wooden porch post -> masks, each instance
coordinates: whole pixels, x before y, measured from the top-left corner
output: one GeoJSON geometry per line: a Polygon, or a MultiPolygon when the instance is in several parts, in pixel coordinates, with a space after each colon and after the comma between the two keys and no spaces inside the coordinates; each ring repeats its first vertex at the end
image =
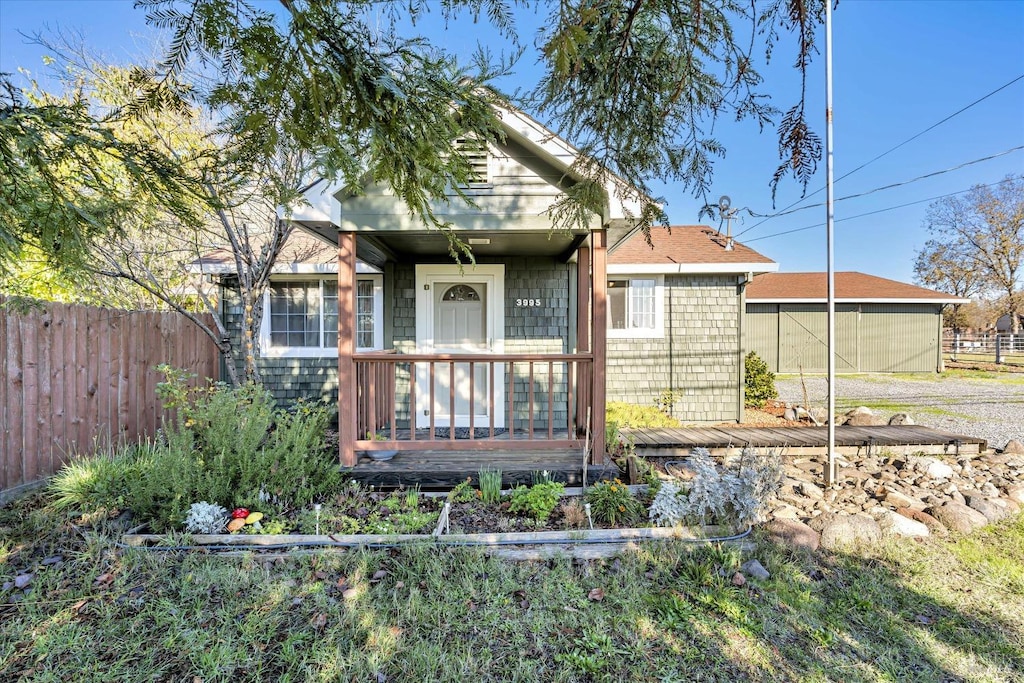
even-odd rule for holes
{"type": "Polygon", "coordinates": [[[356,401],[356,376],[353,355],[355,351],[355,333],[356,249],[355,234],[351,232],[340,232],[338,243],[338,392],[339,430],[339,457],[342,465],[348,467],[356,466],[355,442],[357,438],[356,401]]]}
{"type": "MultiPolygon", "coordinates": [[[[577,267],[576,336],[577,342],[576,353],[584,353],[590,351],[589,318],[591,292],[590,281],[590,249],[582,246],[577,253],[577,267]]],[[[576,391],[576,413],[575,423],[578,431],[586,428],[587,413],[585,401],[580,400],[591,392],[576,391]]],[[[577,375],[577,382],[581,377],[577,375]]]]}
{"type": "Polygon", "coordinates": [[[593,257],[592,270],[592,324],[593,364],[592,419],[593,430],[592,439],[593,446],[592,463],[599,464],[604,461],[606,444],[605,425],[607,338],[607,314],[606,310],[607,272],[606,231],[602,229],[592,232],[593,257]]]}

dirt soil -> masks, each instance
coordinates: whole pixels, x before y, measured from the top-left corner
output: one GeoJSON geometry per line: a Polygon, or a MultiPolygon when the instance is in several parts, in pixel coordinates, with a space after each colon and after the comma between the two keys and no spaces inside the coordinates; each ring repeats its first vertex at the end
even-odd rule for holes
{"type": "Polygon", "coordinates": [[[806,421],[794,421],[783,419],[786,408],[785,403],[778,401],[768,401],[764,407],[759,409],[748,407],[744,409],[744,423],[719,423],[724,426],[737,427],[805,427],[814,425],[806,421]]]}
{"type": "MultiPolygon", "coordinates": [[[[551,531],[560,531],[583,528],[589,526],[582,512],[583,502],[579,496],[566,496],[561,498],[548,520],[541,522],[508,512],[509,502],[505,501],[500,504],[485,504],[479,501],[461,502],[453,503],[449,517],[450,533],[497,533],[551,531]],[[577,501],[575,517],[573,511],[574,501],[577,501]]],[[[595,528],[627,528],[634,525],[624,524],[615,527],[605,524],[598,524],[595,520],[595,528]]]]}
{"type": "Polygon", "coordinates": [[[956,361],[946,360],[943,365],[947,369],[974,370],[1001,373],[1024,373],[1024,364],[1017,364],[1009,363],[999,364],[982,362],[966,361],[956,361]]]}

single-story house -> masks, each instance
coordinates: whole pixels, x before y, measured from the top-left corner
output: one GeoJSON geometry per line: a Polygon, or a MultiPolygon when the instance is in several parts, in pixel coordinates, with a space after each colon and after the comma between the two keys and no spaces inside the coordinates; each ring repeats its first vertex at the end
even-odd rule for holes
{"type": "MultiPolygon", "coordinates": [[[[836,372],[934,372],[942,370],[942,312],[943,306],[970,301],[947,294],[892,280],[857,272],[835,272],[835,277],[836,372]]],[[[804,273],[771,273],[755,276],[746,293],[745,347],[763,357],[772,371],[783,373],[818,373],[827,371],[827,274],[823,272],[804,273]]]]}
{"type": "MultiPolygon", "coordinates": [[[[652,406],[657,398],[670,398],[672,414],[687,423],[741,421],[743,416],[743,359],[742,336],[745,286],[755,274],[773,271],[779,266],[768,258],[706,226],[674,226],[670,229],[654,228],[649,237],[638,231],[623,242],[607,257],[607,400],[652,406]]],[[[300,231],[290,238],[265,297],[258,363],[264,384],[280,400],[337,398],[337,266],[334,248],[300,231]]],[[[415,338],[415,322],[411,315],[395,320],[403,306],[384,306],[385,291],[395,288],[393,268],[381,271],[357,260],[357,352],[390,351],[413,353],[417,348],[407,340],[395,339],[395,324],[403,327],[406,338],[415,338]]],[[[545,295],[568,314],[577,300],[568,296],[568,285],[543,287],[539,277],[535,286],[520,282],[538,310],[545,295]]],[[[242,311],[229,279],[221,297],[228,328],[240,339],[242,311]]],[[[212,252],[201,261],[206,273],[230,274],[232,266],[227,254],[212,252]]],[[[543,342],[546,349],[563,354],[576,346],[569,338],[543,342]]],[[[527,334],[558,336],[565,324],[532,326],[527,334]]],[[[532,281],[529,264],[517,264],[532,281]]],[[[515,310],[518,306],[506,296],[505,305],[515,310]]]]}
{"type": "MultiPolygon", "coordinates": [[[[572,169],[579,152],[520,110],[500,109],[504,140],[490,146],[467,140],[476,175],[462,190],[474,199],[475,207],[456,199],[434,204],[435,214],[472,247],[476,263],[458,264],[451,259],[446,235],[421,223],[389,188],[369,180],[358,191],[325,180],[306,188],[306,203],[280,215],[336,247],[336,280],[310,274],[306,289],[282,285],[271,295],[265,355],[283,358],[317,358],[337,364],[340,455],[343,464],[355,465],[358,450],[543,450],[592,445],[595,459],[603,459],[606,388],[608,251],[633,235],[642,196],[614,176],[606,182],[604,207],[575,229],[555,230],[551,213],[568,188],[580,180],[572,169]],[[319,307],[320,330],[307,328],[309,306],[319,307]],[[374,272],[360,272],[359,261],[374,272]]],[[[291,365],[297,375],[307,363],[291,365]]]]}
{"type": "MultiPolygon", "coordinates": [[[[675,415],[691,423],[742,419],[742,335],[745,287],[755,274],[777,269],[773,261],[702,226],[654,229],[650,245],[636,224],[641,195],[618,178],[608,179],[605,205],[587,224],[570,230],[553,230],[552,210],[577,178],[572,168],[579,152],[521,111],[505,107],[500,113],[505,138],[499,144],[466,146],[476,154],[474,182],[460,189],[473,197],[475,207],[456,200],[436,203],[433,210],[473,249],[475,264],[453,263],[445,235],[420,223],[388,188],[368,181],[358,192],[323,179],[304,190],[306,202],[279,215],[329,246],[328,253],[297,263],[283,259],[266,301],[259,353],[264,382],[282,398],[333,396],[338,397],[340,453],[344,464],[354,464],[359,450],[458,450],[575,448],[589,442],[596,461],[604,453],[605,400],[618,399],[652,405],[662,392],[673,392],[675,415]]],[[[242,315],[228,287],[223,298],[226,316],[237,324],[242,315]]]]}

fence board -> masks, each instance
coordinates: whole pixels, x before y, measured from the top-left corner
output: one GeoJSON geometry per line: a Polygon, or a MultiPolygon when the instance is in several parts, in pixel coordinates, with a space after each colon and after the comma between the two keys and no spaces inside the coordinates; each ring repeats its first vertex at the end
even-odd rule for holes
{"type": "MultiPolygon", "coordinates": [[[[24,482],[22,464],[23,443],[22,439],[23,427],[23,382],[21,361],[22,355],[20,318],[9,319],[6,339],[7,379],[6,383],[9,388],[7,399],[7,413],[9,420],[4,448],[4,470],[5,481],[11,481],[11,486],[24,482]]],[[[3,488],[9,488],[6,484],[3,488]]]]}
{"type": "Polygon", "coordinates": [[[73,452],[88,454],[96,444],[132,443],[155,434],[164,410],[154,394],[159,377],[154,367],[165,361],[196,375],[195,383],[204,385],[208,378],[217,380],[218,354],[213,342],[196,326],[183,317],[169,313],[108,309],[43,302],[25,311],[5,306],[6,300],[0,296],[0,442],[0,490],[10,489],[53,474],[73,452]]]}
{"type": "Polygon", "coordinates": [[[38,434],[38,394],[37,331],[39,323],[37,310],[33,310],[21,318],[20,324],[22,341],[22,386],[23,396],[22,400],[24,413],[23,422],[21,469],[26,481],[36,480],[39,467],[38,434]],[[28,454],[36,454],[35,458],[28,454]]]}
{"type": "Polygon", "coordinates": [[[0,314],[0,350],[4,354],[0,361],[0,482],[5,478],[5,455],[8,451],[7,443],[10,421],[7,411],[8,399],[10,389],[7,371],[7,317],[0,314]]]}
{"type": "Polygon", "coordinates": [[[64,381],[65,335],[66,321],[63,316],[63,307],[54,306],[52,312],[49,334],[51,339],[50,354],[50,377],[52,402],[51,417],[52,471],[56,471],[67,459],[67,422],[64,381]]]}

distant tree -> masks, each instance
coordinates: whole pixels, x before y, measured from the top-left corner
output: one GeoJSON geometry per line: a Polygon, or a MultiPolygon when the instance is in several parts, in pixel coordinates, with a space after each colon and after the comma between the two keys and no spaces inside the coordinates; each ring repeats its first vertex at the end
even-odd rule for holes
{"type": "Polygon", "coordinates": [[[976,185],[966,195],[946,197],[930,205],[926,214],[925,227],[934,237],[919,254],[915,270],[923,282],[930,282],[925,277],[934,272],[928,265],[936,254],[939,274],[930,276],[939,278],[944,270],[948,283],[962,282],[969,278],[975,278],[982,290],[993,294],[1005,303],[1004,313],[1010,316],[1013,333],[1019,332],[1019,316],[1024,307],[1024,230],[1024,175],[1011,175],[993,186],[976,185]]]}
{"type": "MultiPolygon", "coordinates": [[[[234,385],[262,381],[256,361],[264,298],[273,268],[293,229],[291,222],[278,219],[278,206],[294,204],[310,170],[303,153],[283,146],[264,156],[250,158],[231,153],[237,139],[216,131],[210,122],[213,113],[194,106],[181,109],[161,110],[148,107],[140,108],[116,130],[120,137],[180,161],[183,172],[198,182],[191,200],[196,221],[184,222],[152,197],[136,197],[149,210],[136,216],[141,222],[93,243],[87,270],[113,280],[132,283],[135,288],[192,320],[211,338],[225,357],[228,376],[234,385]],[[234,341],[222,306],[201,275],[201,260],[215,250],[226,257],[231,282],[243,311],[240,343],[234,341]],[[208,313],[212,326],[196,312],[208,313]]],[[[108,105],[127,108],[151,90],[150,71],[138,67],[119,68],[90,64],[91,86],[108,105]]]]}
{"type": "MultiPolygon", "coordinates": [[[[981,293],[985,285],[983,274],[975,268],[968,256],[969,250],[968,245],[962,240],[949,243],[943,243],[936,240],[929,240],[918,254],[915,261],[915,279],[919,284],[963,298],[971,298],[981,293]]],[[[944,310],[944,326],[952,328],[955,333],[965,327],[971,327],[963,304],[955,304],[944,310]]]]}

